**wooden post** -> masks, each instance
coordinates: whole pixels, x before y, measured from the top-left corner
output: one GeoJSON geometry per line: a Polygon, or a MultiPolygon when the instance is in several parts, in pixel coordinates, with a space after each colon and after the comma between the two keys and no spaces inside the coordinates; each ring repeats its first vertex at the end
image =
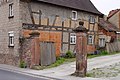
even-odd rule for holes
{"type": "Polygon", "coordinates": [[[31,38],[32,41],[31,46],[31,63],[30,68],[31,68],[36,65],[39,65],[40,63],[40,51],[39,38],[40,33],[36,31],[34,32],[33,32],[29,34],[31,38]]]}
{"type": "Polygon", "coordinates": [[[87,34],[85,34],[89,31],[84,27],[83,26],[84,23],[82,22],[78,23],[81,25],[72,31],[76,32],[77,39],[76,42],[76,70],[74,74],[73,75],[81,77],[85,77],[86,76],[87,68],[87,34]]]}
{"type": "Polygon", "coordinates": [[[42,13],[40,9],[39,11],[39,25],[41,25],[41,17],[42,13]]]}

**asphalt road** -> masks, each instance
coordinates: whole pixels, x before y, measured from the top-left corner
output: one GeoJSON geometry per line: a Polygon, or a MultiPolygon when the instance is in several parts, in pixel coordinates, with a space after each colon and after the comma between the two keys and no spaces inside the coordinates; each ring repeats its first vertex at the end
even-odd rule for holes
{"type": "MultiPolygon", "coordinates": [[[[19,73],[9,72],[9,71],[0,70],[0,80],[48,80],[48,79],[36,78],[36,77],[28,76],[28,75],[18,74],[19,73]]],[[[50,79],[49,80],[50,80],[50,79]]]]}

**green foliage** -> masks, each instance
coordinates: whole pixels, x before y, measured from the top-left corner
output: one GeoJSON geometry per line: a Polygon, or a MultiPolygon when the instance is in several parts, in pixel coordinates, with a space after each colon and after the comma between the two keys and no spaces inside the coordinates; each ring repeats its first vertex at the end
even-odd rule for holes
{"type": "Polygon", "coordinates": [[[88,58],[93,58],[102,56],[113,55],[117,53],[112,54],[114,53],[108,53],[107,51],[103,50],[98,54],[88,54],[88,58]]]}
{"type": "Polygon", "coordinates": [[[25,61],[20,61],[20,63],[19,67],[22,68],[26,68],[27,67],[25,61]]]}
{"type": "Polygon", "coordinates": [[[55,67],[60,65],[64,63],[65,62],[65,58],[60,57],[58,58],[57,59],[55,63],[50,65],[51,66],[47,66],[50,68],[51,67],[55,67]]]}
{"type": "Polygon", "coordinates": [[[73,54],[69,49],[66,53],[65,58],[73,58],[75,56],[73,54]]]}
{"type": "Polygon", "coordinates": [[[100,51],[102,52],[99,54],[104,55],[110,54],[106,51],[100,51]]]}

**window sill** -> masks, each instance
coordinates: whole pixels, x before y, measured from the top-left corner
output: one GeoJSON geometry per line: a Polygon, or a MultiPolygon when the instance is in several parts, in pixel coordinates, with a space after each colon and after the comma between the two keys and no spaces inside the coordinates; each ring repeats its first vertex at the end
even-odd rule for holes
{"type": "Polygon", "coordinates": [[[70,43],[70,45],[77,45],[74,43],[70,43]]]}
{"type": "Polygon", "coordinates": [[[12,46],[8,45],[9,48],[14,48],[14,46],[12,46]]]}
{"type": "Polygon", "coordinates": [[[14,16],[10,16],[8,17],[9,19],[14,18],[14,16]]]}
{"type": "Polygon", "coordinates": [[[78,19],[74,19],[72,18],[73,21],[76,21],[78,19]]]}
{"type": "Polygon", "coordinates": [[[90,24],[95,24],[95,22],[90,22],[90,24]]]}

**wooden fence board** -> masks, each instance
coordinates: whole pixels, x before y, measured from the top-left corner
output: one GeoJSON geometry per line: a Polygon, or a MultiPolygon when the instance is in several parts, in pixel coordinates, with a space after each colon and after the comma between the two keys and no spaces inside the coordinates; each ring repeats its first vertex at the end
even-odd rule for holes
{"type": "Polygon", "coordinates": [[[40,62],[41,66],[46,66],[51,64],[55,62],[56,60],[56,56],[55,51],[56,53],[55,48],[55,47],[54,43],[50,42],[41,42],[40,45],[40,51],[41,55],[40,58],[41,56],[40,60],[41,64],[40,62]]]}
{"type": "Polygon", "coordinates": [[[107,43],[106,46],[107,51],[110,53],[118,51],[120,51],[120,42],[117,41],[112,43],[107,43]]]}

